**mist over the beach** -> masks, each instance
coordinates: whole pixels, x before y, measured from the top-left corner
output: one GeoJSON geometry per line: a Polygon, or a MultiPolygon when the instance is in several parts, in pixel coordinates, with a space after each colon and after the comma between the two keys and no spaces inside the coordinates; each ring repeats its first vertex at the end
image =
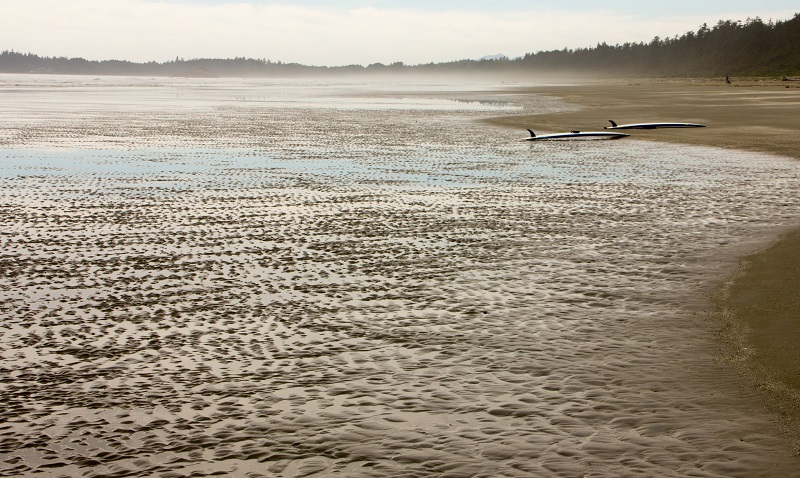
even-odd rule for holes
{"type": "Polygon", "coordinates": [[[583,48],[602,43],[650,42],[654,37],[666,38],[725,20],[743,21],[760,16],[764,21],[789,19],[798,11],[795,4],[788,1],[749,2],[739,1],[690,2],[685,0],[661,4],[626,1],[592,2],[582,0],[568,3],[548,1],[510,2],[428,2],[364,1],[330,2],[325,0],[284,3],[258,0],[238,1],[217,0],[169,1],[129,0],[81,0],[67,3],[56,0],[6,0],[0,22],[3,38],[1,48],[46,56],[142,62],[203,58],[253,58],[315,66],[335,66],[403,63],[411,65],[474,59],[500,54],[513,58],[537,51],[583,48]]]}
{"type": "Polygon", "coordinates": [[[790,477],[800,470],[800,384],[798,257],[800,246],[800,71],[796,66],[800,18],[787,2],[683,2],[664,4],[559,2],[342,2],[176,1],[8,1],[0,18],[0,447],[0,476],[15,477],[368,477],[619,476],[790,477]],[[608,142],[610,121],[635,126],[608,142]]]}

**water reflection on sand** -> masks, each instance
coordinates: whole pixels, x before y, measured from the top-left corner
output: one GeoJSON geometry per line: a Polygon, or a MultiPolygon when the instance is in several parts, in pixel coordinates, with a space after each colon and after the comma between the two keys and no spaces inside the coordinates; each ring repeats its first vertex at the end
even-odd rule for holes
{"type": "Polygon", "coordinates": [[[702,294],[731,269],[742,245],[762,242],[771,228],[795,222],[799,178],[797,164],[774,157],[635,141],[527,144],[512,131],[488,128],[472,120],[491,115],[552,110],[560,106],[549,98],[494,96],[464,87],[267,82],[251,80],[64,79],[20,76],[3,78],[0,93],[8,101],[0,112],[0,293],[2,370],[0,388],[0,476],[331,476],[622,476],[774,476],[793,472],[797,464],[755,405],[758,396],[714,360],[702,294]]]}

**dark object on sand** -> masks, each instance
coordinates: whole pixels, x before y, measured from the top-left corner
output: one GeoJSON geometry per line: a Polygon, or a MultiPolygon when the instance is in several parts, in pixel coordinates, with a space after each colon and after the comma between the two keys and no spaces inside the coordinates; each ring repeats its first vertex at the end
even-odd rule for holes
{"type": "Polygon", "coordinates": [[[646,129],[669,128],[689,128],[704,127],[706,125],[690,123],[675,123],[671,122],[651,123],[639,123],[619,125],[613,120],[609,120],[612,126],[603,128],[608,130],[627,129],[646,129]]]}
{"type": "Polygon", "coordinates": [[[628,136],[628,134],[620,133],[594,132],[588,132],[574,131],[567,133],[560,133],[543,135],[537,136],[530,128],[529,130],[531,137],[523,139],[527,141],[546,140],[577,139],[617,139],[628,136]]]}

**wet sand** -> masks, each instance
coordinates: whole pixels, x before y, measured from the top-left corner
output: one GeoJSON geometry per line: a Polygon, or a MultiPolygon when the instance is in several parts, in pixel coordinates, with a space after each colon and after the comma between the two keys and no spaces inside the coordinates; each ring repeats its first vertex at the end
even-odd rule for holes
{"type": "Polygon", "coordinates": [[[577,106],[571,111],[540,115],[526,115],[491,118],[488,123],[503,126],[544,132],[558,132],[576,130],[588,131],[601,130],[613,120],[619,124],[668,121],[702,123],[710,126],[704,129],[634,130],[636,138],[656,141],[709,146],[777,154],[800,159],[800,86],[795,82],[785,82],[774,80],[734,80],[727,86],[724,81],[705,79],[673,79],[669,80],[612,80],[594,83],[583,83],[567,86],[550,86],[512,90],[512,94],[523,94],[527,91],[559,98],[577,106]]]}
{"type": "MultiPolygon", "coordinates": [[[[800,84],[772,79],[734,79],[730,85],[716,79],[616,80],[576,85],[533,88],[527,91],[554,96],[577,106],[574,111],[551,114],[501,117],[487,120],[492,124],[522,129],[531,128],[539,132],[556,132],[574,130],[600,130],[612,119],[619,123],[674,121],[707,124],[703,129],[642,130],[625,131],[639,139],[770,153],[800,159],[800,84]]],[[[716,314],[723,325],[719,336],[723,344],[722,356],[739,367],[756,385],[779,399],[770,406],[781,416],[782,425],[794,443],[795,449],[800,450],[800,338],[800,231],[783,232],[779,229],[780,236],[774,243],[743,258],[738,272],[725,283],[714,297],[717,307],[716,314]]]]}
{"type": "Polygon", "coordinates": [[[0,356],[0,476],[319,477],[659,476],[750,477],[793,476],[799,463],[752,382],[718,359],[704,292],[733,271],[744,245],[764,243],[768,227],[796,222],[800,184],[794,161],[760,153],[644,141],[599,141],[552,144],[522,143],[516,131],[477,124],[484,117],[565,109],[554,99],[446,85],[349,85],[231,80],[21,77],[0,77],[0,145],[4,156],[0,169],[0,356]]]}

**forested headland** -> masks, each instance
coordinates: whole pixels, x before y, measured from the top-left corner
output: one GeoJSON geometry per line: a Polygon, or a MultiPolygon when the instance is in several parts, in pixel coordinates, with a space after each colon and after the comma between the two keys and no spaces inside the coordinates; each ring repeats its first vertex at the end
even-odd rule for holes
{"type": "Polygon", "coordinates": [[[648,42],[628,43],[612,45],[600,43],[593,47],[535,52],[514,59],[502,58],[408,65],[401,63],[322,67],[251,58],[173,60],[168,62],[137,63],[119,60],[92,61],[81,58],[47,57],[7,50],[0,52],[0,73],[29,73],[52,74],[208,77],[290,77],[329,74],[391,73],[426,74],[434,73],[451,74],[479,73],[490,74],[555,74],[566,73],[596,75],[667,77],[756,76],[800,76],[800,13],[785,21],[764,21],[757,17],[743,21],[721,20],[714,26],[702,25],[699,29],[669,38],[654,38],[648,42]]]}

